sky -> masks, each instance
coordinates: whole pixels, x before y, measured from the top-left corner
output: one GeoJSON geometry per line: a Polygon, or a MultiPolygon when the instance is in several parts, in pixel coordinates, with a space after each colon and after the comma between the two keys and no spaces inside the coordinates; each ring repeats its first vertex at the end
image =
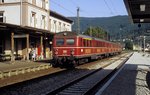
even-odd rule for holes
{"type": "Polygon", "coordinates": [[[123,0],[50,0],[50,10],[52,10],[58,13],[67,17],[72,17],[73,15],[73,17],[77,15],[77,10],[78,6],[80,9],[80,13],[79,11],[80,17],[108,17],[120,15],[127,15],[127,13],[123,0]]]}

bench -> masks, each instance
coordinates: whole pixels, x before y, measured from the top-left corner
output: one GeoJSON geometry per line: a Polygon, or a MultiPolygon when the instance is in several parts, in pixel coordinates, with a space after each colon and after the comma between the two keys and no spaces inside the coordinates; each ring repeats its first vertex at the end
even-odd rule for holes
{"type": "Polygon", "coordinates": [[[0,61],[4,61],[11,60],[11,55],[7,54],[0,54],[0,61]]]}
{"type": "MultiPolygon", "coordinates": [[[[0,61],[10,61],[11,59],[11,55],[9,54],[0,54],[0,61]]],[[[23,56],[19,54],[14,54],[15,60],[19,60],[23,59],[23,56]]]]}
{"type": "Polygon", "coordinates": [[[19,60],[23,59],[23,56],[19,54],[14,54],[15,58],[15,60],[19,60]]]}

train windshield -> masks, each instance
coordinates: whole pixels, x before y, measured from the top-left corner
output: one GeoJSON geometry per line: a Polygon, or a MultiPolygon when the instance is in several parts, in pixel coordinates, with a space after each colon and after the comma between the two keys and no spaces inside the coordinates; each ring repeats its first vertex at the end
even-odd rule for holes
{"type": "Polygon", "coordinates": [[[56,39],[56,45],[64,45],[64,39],[56,39]]]}
{"type": "Polygon", "coordinates": [[[69,45],[74,45],[75,41],[74,39],[70,38],[68,39],[66,39],[66,44],[69,45]]]}

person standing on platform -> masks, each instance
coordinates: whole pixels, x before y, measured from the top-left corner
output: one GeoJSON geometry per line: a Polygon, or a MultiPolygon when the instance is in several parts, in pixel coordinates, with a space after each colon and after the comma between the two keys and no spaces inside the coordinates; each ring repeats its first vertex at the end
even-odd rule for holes
{"type": "Polygon", "coordinates": [[[32,60],[35,61],[36,59],[36,51],[37,50],[33,49],[32,54],[32,60]]]}
{"type": "Polygon", "coordinates": [[[32,60],[32,48],[31,51],[29,53],[29,60],[32,60]]]}

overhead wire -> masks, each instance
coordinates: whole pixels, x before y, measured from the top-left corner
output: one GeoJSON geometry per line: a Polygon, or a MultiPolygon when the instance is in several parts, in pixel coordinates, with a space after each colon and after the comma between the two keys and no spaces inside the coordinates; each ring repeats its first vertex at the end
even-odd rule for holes
{"type": "Polygon", "coordinates": [[[70,0],[74,6],[74,3],[76,7],[80,7],[79,6],[74,0],[70,0]]]}
{"type": "Polygon", "coordinates": [[[62,5],[52,0],[50,1],[55,4],[65,10],[74,15],[76,14],[70,10],[66,8],[62,5]]]}
{"type": "Polygon", "coordinates": [[[78,3],[73,0],[70,0],[73,5],[77,8],[80,8],[80,12],[83,13],[84,13],[88,15],[90,14],[86,11],[80,6],[79,5],[78,3]]]}
{"type": "Polygon", "coordinates": [[[116,13],[117,15],[118,13],[118,12],[115,7],[113,2],[111,1],[113,0],[110,0],[111,3],[113,8],[116,13]]]}
{"type": "Polygon", "coordinates": [[[112,10],[109,6],[107,2],[105,1],[107,0],[104,0],[104,2],[107,7],[110,11],[113,16],[114,14],[112,10]]]}
{"type": "MultiPolygon", "coordinates": [[[[115,11],[115,13],[114,13],[111,8],[106,1],[107,0],[104,0],[104,2],[107,7],[110,11],[111,14],[114,15],[116,13],[117,15],[118,13],[115,7],[114,6],[114,5],[111,0],[110,0],[114,11],[115,11]]],[[[74,15],[75,15],[77,14],[72,11],[66,8],[62,5],[58,3],[53,0],[50,0],[52,3],[60,7],[65,10],[74,15]]],[[[89,15],[89,13],[81,8],[74,0],[69,0],[71,1],[73,5],[75,5],[76,8],[80,7],[78,8],[80,8],[80,12],[85,13],[88,15],[89,15]]]]}

